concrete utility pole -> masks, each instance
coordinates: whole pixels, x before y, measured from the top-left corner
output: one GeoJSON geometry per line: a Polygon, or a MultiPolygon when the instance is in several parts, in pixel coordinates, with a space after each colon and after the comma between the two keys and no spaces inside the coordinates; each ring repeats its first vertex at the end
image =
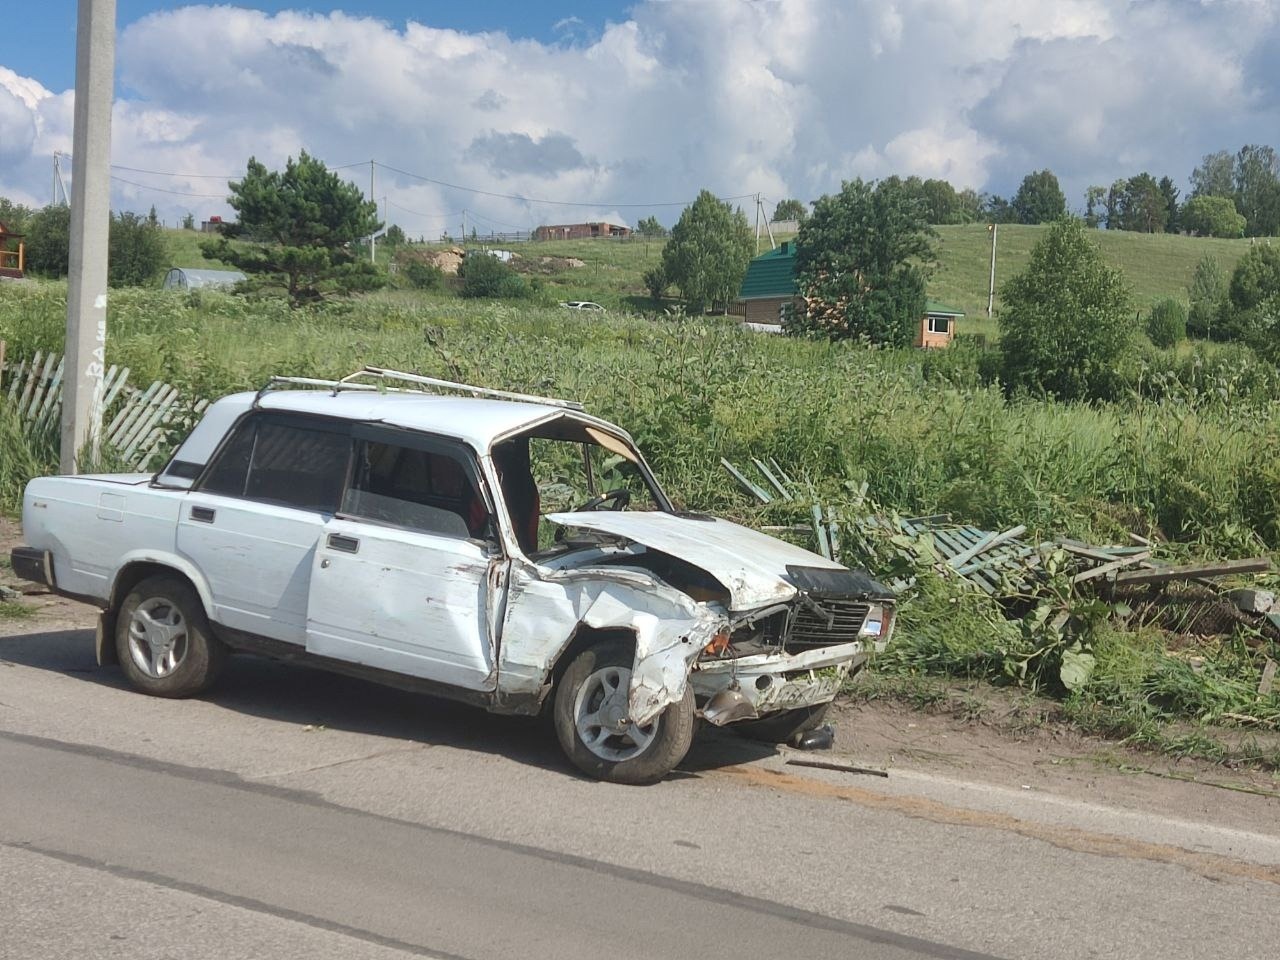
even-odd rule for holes
{"type": "Polygon", "coordinates": [[[993,308],[995,288],[996,258],[996,249],[998,229],[998,224],[993,223],[989,225],[992,240],[990,266],[989,297],[987,315],[989,319],[993,316],[993,308]]]}
{"type": "Polygon", "coordinates": [[[755,255],[759,256],[760,238],[761,206],[761,198],[758,192],[755,198],[755,255]]]}
{"type": "Polygon", "coordinates": [[[113,94],[116,0],[78,0],[77,42],[73,140],[69,275],[60,457],[61,472],[76,473],[82,452],[95,461],[99,451],[107,312],[107,257],[110,208],[110,126],[113,94]]]}

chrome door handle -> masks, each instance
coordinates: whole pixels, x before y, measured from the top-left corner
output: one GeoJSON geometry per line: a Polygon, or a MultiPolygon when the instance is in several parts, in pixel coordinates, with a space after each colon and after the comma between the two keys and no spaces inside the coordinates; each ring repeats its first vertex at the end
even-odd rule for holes
{"type": "Polygon", "coordinates": [[[216,516],[216,511],[211,508],[193,505],[190,510],[190,519],[194,521],[206,523],[213,523],[216,516]]]}

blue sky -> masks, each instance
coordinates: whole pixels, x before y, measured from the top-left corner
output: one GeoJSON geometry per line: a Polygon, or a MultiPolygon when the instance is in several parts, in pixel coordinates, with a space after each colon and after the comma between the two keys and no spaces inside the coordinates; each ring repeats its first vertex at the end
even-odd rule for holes
{"type": "MultiPolygon", "coordinates": [[[[812,201],[848,179],[917,175],[1010,197],[1025,174],[1047,168],[1058,175],[1071,207],[1080,210],[1086,188],[1147,172],[1187,188],[1189,174],[1206,153],[1258,142],[1280,147],[1280,1],[1264,0],[552,0],[357,0],[178,5],[151,0],[118,0],[117,82],[112,124],[113,205],[144,212],[153,204],[165,220],[226,214],[226,184],[252,156],[276,168],[303,149],[335,165],[380,161],[374,196],[409,234],[433,237],[467,222],[506,228],[603,218],[631,223],[651,213],[668,225],[703,187],[721,196],[812,201]]],[[[34,206],[50,201],[52,154],[72,151],[75,0],[44,0],[6,16],[0,36],[0,195],[34,206]]],[[[367,185],[368,165],[344,173],[367,185]]]]}
{"type": "MultiPolygon", "coordinates": [[[[634,0],[581,0],[572,3],[558,0],[395,0],[290,3],[277,0],[249,0],[241,5],[272,13],[289,9],[326,13],[336,10],[383,19],[400,28],[408,19],[439,27],[471,32],[500,31],[514,38],[532,39],[547,43],[582,42],[598,35],[607,20],[622,21],[634,0]]],[[[0,62],[20,74],[37,79],[51,89],[60,90],[74,85],[77,0],[42,0],[38,12],[33,4],[26,4],[22,16],[5,15],[0,50],[0,62]]],[[[155,11],[173,9],[184,4],[157,0],[117,0],[117,23],[120,28],[155,11]]]]}

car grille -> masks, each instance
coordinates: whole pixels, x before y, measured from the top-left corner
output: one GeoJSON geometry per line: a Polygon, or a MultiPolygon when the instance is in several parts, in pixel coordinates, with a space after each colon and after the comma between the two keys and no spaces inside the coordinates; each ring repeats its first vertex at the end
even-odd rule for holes
{"type": "Polygon", "coordinates": [[[846,599],[810,598],[807,602],[799,603],[794,610],[785,646],[793,650],[820,647],[856,641],[869,612],[869,605],[864,602],[846,599]]]}

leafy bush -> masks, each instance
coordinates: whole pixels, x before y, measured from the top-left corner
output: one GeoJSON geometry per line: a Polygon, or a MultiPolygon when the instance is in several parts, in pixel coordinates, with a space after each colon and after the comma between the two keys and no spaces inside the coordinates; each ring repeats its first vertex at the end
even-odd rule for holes
{"type": "Polygon", "coordinates": [[[445,274],[439,266],[414,259],[404,264],[400,269],[409,287],[420,290],[438,290],[443,289],[445,282],[445,274]]]}
{"type": "Polygon", "coordinates": [[[125,212],[111,217],[108,259],[108,280],[111,287],[142,286],[155,281],[167,265],[168,253],[159,227],[135,213],[125,212]]]}
{"type": "Polygon", "coordinates": [[[57,278],[67,276],[69,266],[70,208],[65,205],[49,205],[32,216],[29,222],[26,240],[26,267],[32,273],[43,277],[57,278]]]}
{"type": "Polygon", "coordinates": [[[1210,337],[1227,300],[1228,286],[1227,277],[1215,257],[1206,255],[1198,262],[1188,289],[1189,308],[1187,330],[1191,335],[1202,338],[1210,337]]]}
{"type": "Polygon", "coordinates": [[[656,302],[661,300],[664,296],[670,283],[669,279],[661,261],[644,271],[642,279],[651,299],[656,302]]]}
{"type": "Polygon", "coordinates": [[[1146,330],[1149,338],[1155,346],[1166,349],[1174,347],[1186,337],[1187,320],[1185,308],[1176,300],[1166,299],[1157,303],[1152,309],[1147,319],[1146,330]]]}
{"type": "Polygon", "coordinates": [[[479,298],[518,299],[529,297],[531,290],[525,279],[507,264],[484,252],[471,252],[464,259],[458,273],[462,280],[461,297],[469,299],[479,298]]]}
{"type": "Polygon", "coordinates": [[[1054,222],[1032,250],[1027,270],[1006,283],[1002,292],[1004,306],[998,318],[1005,384],[1011,392],[1051,393],[1062,399],[1073,400],[1108,397],[1113,389],[1115,365],[1132,341],[1135,326],[1123,274],[1105,264],[1096,244],[1089,239],[1080,220],[1065,219],[1054,222]]]}

